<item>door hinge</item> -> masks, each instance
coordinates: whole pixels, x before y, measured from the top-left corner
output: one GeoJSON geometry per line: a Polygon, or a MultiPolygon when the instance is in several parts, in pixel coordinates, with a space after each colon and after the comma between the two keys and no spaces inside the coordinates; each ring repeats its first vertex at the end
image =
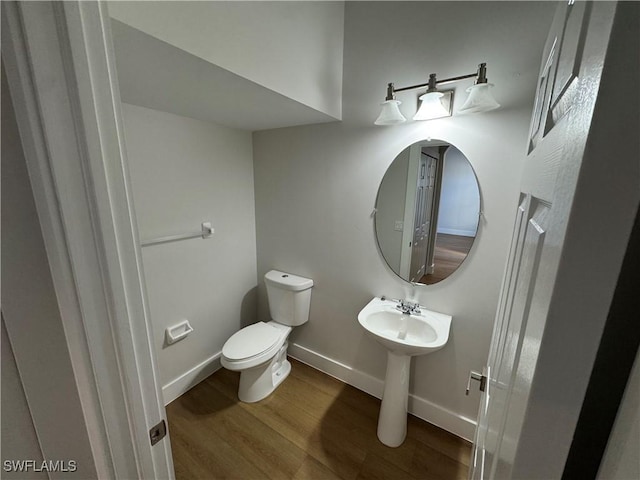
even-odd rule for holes
{"type": "Polygon", "coordinates": [[[465,395],[469,395],[471,383],[472,379],[480,382],[479,389],[482,392],[484,392],[486,388],[487,377],[484,373],[482,374],[471,370],[469,377],[466,389],[465,395]]]}
{"type": "Polygon", "coordinates": [[[163,420],[151,428],[149,432],[150,437],[150,441],[152,446],[156,444],[163,438],[166,436],[167,430],[165,420],[163,420]]]}

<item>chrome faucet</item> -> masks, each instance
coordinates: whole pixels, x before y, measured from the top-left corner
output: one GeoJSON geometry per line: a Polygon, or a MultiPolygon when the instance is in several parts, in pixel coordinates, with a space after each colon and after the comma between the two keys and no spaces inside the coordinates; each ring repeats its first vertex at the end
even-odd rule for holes
{"type": "Polygon", "coordinates": [[[420,305],[417,303],[413,303],[408,301],[400,300],[395,308],[404,314],[420,314],[420,305]]]}

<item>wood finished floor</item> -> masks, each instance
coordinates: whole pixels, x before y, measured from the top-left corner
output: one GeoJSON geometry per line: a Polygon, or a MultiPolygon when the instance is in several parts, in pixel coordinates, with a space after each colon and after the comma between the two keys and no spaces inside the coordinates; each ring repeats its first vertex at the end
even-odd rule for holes
{"type": "Polygon", "coordinates": [[[409,416],[407,438],[401,447],[387,448],[376,437],[377,418],[380,404],[379,400],[295,360],[290,359],[293,368],[289,376],[272,395],[260,402],[252,404],[241,403],[236,399],[240,374],[221,369],[169,405],[167,411],[175,470],[177,479],[235,479],[248,480],[271,479],[423,479],[454,480],[467,478],[471,447],[469,443],[413,416],[409,416]]]}
{"type": "Polygon", "coordinates": [[[436,237],[436,242],[434,256],[434,262],[435,268],[432,274],[425,275],[420,279],[419,283],[432,284],[439,282],[453,273],[465,259],[472,246],[475,237],[470,237],[438,233],[436,237]]]}

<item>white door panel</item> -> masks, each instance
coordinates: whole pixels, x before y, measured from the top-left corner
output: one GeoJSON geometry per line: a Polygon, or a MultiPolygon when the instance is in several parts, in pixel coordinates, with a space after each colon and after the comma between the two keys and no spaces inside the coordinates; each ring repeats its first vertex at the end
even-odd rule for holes
{"type": "Polygon", "coordinates": [[[534,198],[530,198],[529,209],[532,214],[527,222],[522,240],[522,254],[516,274],[517,283],[514,288],[513,303],[509,313],[510,320],[506,335],[503,356],[499,364],[499,370],[495,375],[495,383],[502,388],[494,388],[493,400],[496,404],[493,410],[497,417],[501,417],[501,428],[497,433],[492,478],[510,478],[510,465],[512,465],[528,398],[528,384],[523,385],[516,377],[520,372],[516,368],[520,366],[535,366],[535,359],[522,357],[526,339],[524,335],[531,313],[531,306],[539,270],[542,251],[545,239],[545,225],[550,206],[534,198]]]}

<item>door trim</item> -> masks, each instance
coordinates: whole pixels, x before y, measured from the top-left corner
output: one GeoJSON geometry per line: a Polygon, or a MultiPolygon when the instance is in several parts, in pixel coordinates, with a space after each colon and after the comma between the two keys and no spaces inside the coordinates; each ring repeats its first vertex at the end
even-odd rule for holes
{"type": "Polygon", "coordinates": [[[66,347],[70,351],[84,415],[90,425],[88,432],[99,478],[174,478],[168,437],[152,448],[149,441],[149,428],[166,417],[159,384],[142,273],[142,266],[123,140],[120,100],[111,41],[109,18],[105,2],[2,2],[2,51],[28,169],[65,332],[66,347]]]}

